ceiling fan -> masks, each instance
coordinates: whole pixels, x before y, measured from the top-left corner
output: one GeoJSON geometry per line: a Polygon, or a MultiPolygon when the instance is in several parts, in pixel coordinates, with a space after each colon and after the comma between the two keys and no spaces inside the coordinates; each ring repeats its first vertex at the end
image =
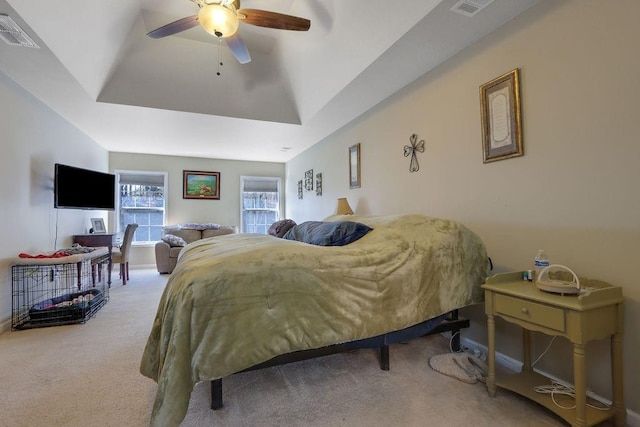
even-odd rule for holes
{"type": "Polygon", "coordinates": [[[310,29],[310,20],[269,11],[253,9],[240,9],[240,0],[190,0],[200,8],[198,14],[180,19],[153,30],[146,35],[152,38],[160,38],[181,32],[200,24],[204,30],[220,39],[224,40],[238,61],[242,64],[250,62],[251,58],[247,48],[238,32],[239,22],[269,28],[285,30],[306,31],[310,29]]]}

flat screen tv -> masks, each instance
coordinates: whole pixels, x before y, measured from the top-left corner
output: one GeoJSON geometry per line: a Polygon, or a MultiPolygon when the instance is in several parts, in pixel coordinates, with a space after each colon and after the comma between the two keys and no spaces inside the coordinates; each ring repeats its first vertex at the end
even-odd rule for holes
{"type": "Polygon", "coordinates": [[[59,208],[80,209],[111,210],[115,210],[115,175],[56,163],[55,165],[54,188],[54,207],[59,208]]]}

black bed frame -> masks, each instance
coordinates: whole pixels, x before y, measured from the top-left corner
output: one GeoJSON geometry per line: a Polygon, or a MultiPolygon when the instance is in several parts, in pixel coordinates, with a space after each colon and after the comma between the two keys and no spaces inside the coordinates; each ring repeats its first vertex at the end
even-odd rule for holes
{"type": "MultiPolygon", "coordinates": [[[[442,316],[402,330],[362,340],[341,344],[332,345],[316,349],[298,351],[277,356],[265,362],[258,364],[239,372],[246,372],[290,363],[365,348],[375,348],[380,350],[380,369],[385,370],[390,370],[389,353],[389,344],[407,341],[416,337],[448,332],[452,332],[452,348],[455,352],[460,350],[460,330],[469,327],[469,319],[459,319],[458,310],[454,310],[442,316]],[[437,320],[434,327],[434,320],[437,320]]],[[[222,378],[211,381],[211,409],[216,410],[223,408],[222,385],[222,378]]]]}

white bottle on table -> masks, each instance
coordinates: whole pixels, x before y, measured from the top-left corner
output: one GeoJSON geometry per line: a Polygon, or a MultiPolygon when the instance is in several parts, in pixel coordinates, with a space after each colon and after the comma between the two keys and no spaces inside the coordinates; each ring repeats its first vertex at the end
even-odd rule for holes
{"type": "Polygon", "coordinates": [[[545,250],[539,250],[534,260],[534,280],[537,281],[540,277],[540,273],[542,270],[550,265],[549,259],[544,251],[545,250]]]}

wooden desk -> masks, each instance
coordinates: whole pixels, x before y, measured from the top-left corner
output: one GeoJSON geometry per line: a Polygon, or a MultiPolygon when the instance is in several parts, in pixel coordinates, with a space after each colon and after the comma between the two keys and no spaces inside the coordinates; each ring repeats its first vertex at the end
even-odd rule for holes
{"type": "Polygon", "coordinates": [[[494,398],[498,386],[520,394],[548,408],[575,426],[591,426],[613,417],[616,426],[624,426],[626,419],[623,395],[623,366],[622,343],[623,321],[623,299],[621,287],[597,281],[581,280],[582,292],[578,295],[560,295],[541,291],[533,283],[522,280],[522,272],[496,274],[488,278],[482,287],[485,291],[485,307],[488,329],[488,357],[489,371],[486,382],[489,395],[494,398]],[[549,379],[533,371],[531,356],[530,331],[537,331],[549,335],[566,337],[573,345],[573,362],[575,397],[575,409],[564,409],[556,406],[548,395],[536,393],[533,386],[551,384],[549,379]],[[599,411],[587,406],[586,361],[585,346],[589,341],[607,338],[611,339],[611,355],[613,403],[608,411],[599,411]],[[495,315],[523,328],[523,362],[522,373],[496,376],[495,363],[495,315]]]}
{"type": "Polygon", "coordinates": [[[112,263],[112,250],[113,246],[114,234],[102,233],[94,233],[92,234],[74,235],[73,238],[74,242],[86,247],[107,247],[109,255],[108,270],[108,277],[107,282],[110,288],[111,281],[112,263]]]}

